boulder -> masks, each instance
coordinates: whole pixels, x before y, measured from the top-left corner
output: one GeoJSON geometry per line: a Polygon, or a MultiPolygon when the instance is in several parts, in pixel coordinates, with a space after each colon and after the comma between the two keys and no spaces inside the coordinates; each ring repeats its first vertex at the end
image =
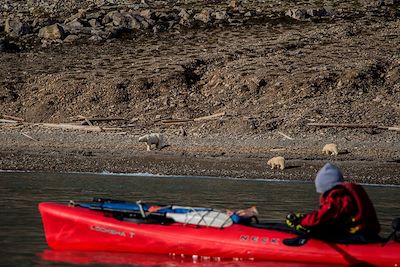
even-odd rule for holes
{"type": "Polygon", "coordinates": [[[92,29],[90,34],[93,35],[91,36],[96,38],[93,39],[99,39],[97,38],[96,37],[100,37],[101,40],[106,39],[107,39],[110,34],[109,32],[101,30],[96,29],[92,29]]]}
{"type": "Polygon", "coordinates": [[[141,26],[143,29],[147,29],[150,28],[151,24],[145,20],[141,21],[140,22],[141,26]]]}
{"type": "Polygon", "coordinates": [[[63,41],[65,43],[75,43],[79,38],[79,36],[78,35],[70,34],[72,35],[68,35],[63,41]]]}
{"type": "Polygon", "coordinates": [[[87,13],[85,19],[86,17],[86,20],[96,19],[96,20],[100,21],[103,16],[105,15],[105,11],[103,10],[101,10],[101,11],[89,13],[87,13]]]}
{"type": "Polygon", "coordinates": [[[17,18],[8,18],[5,20],[4,31],[11,36],[15,37],[30,33],[30,29],[29,25],[23,22],[22,22],[17,18]]]}
{"type": "Polygon", "coordinates": [[[187,10],[183,9],[182,8],[178,14],[178,17],[180,17],[179,24],[189,26],[190,24],[190,14],[187,10]]]}
{"type": "Polygon", "coordinates": [[[112,12],[112,13],[110,17],[112,21],[115,26],[124,26],[126,25],[126,21],[124,15],[117,11],[116,11],[112,12]]]}
{"type": "Polygon", "coordinates": [[[137,20],[136,19],[136,18],[130,15],[126,15],[126,24],[128,29],[135,30],[139,30],[141,27],[141,23],[137,20]]]}
{"type": "Polygon", "coordinates": [[[286,11],[285,15],[297,20],[302,20],[307,19],[329,17],[334,16],[334,12],[332,8],[326,7],[321,7],[323,8],[319,8],[299,9],[291,9],[287,11],[286,11]]]}
{"type": "Polygon", "coordinates": [[[297,20],[302,20],[306,18],[306,14],[307,14],[305,10],[301,9],[288,9],[290,10],[286,11],[285,15],[297,20]]]}
{"type": "Polygon", "coordinates": [[[99,42],[103,41],[103,38],[97,35],[93,35],[95,36],[91,36],[88,40],[92,42],[99,42]]]}
{"type": "Polygon", "coordinates": [[[94,28],[100,27],[102,25],[96,20],[98,19],[93,19],[95,18],[91,19],[88,21],[88,22],[91,27],[94,28]]]}
{"type": "Polygon", "coordinates": [[[84,10],[79,10],[79,12],[66,19],[64,22],[64,24],[66,24],[70,22],[83,19],[86,15],[86,11],[84,10]]]}
{"type": "Polygon", "coordinates": [[[182,8],[178,14],[179,17],[183,18],[188,19],[190,18],[190,14],[187,10],[182,8]]]}
{"type": "Polygon", "coordinates": [[[144,10],[143,9],[140,13],[140,17],[141,16],[148,20],[152,19],[152,15],[153,15],[152,11],[148,9],[144,10]]]}
{"type": "Polygon", "coordinates": [[[39,30],[39,32],[38,36],[41,38],[49,40],[63,39],[65,35],[65,32],[62,26],[57,23],[52,25],[44,27],[39,30]]]}
{"type": "Polygon", "coordinates": [[[194,19],[200,21],[204,23],[208,23],[211,22],[211,13],[209,9],[203,9],[202,11],[194,16],[194,19]]]}
{"type": "Polygon", "coordinates": [[[226,11],[217,11],[213,13],[212,16],[213,16],[215,20],[227,20],[229,17],[226,11]]]}
{"type": "Polygon", "coordinates": [[[72,21],[67,24],[66,25],[67,31],[71,32],[72,33],[77,33],[81,32],[84,27],[82,23],[77,20],[73,20],[75,21],[72,21]]]}
{"type": "Polygon", "coordinates": [[[325,9],[323,8],[315,8],[313,9],[307,9],[306,12],[307,17],[322,17],[327,15],[327,13],[325,9]]]}
{"type": "Polygon", "coordinates": [[[236,10],[238,8],[239,4],[240,4],[238,0],[229,0],[228,3],[228,7],[234,10],[236,10]]]}

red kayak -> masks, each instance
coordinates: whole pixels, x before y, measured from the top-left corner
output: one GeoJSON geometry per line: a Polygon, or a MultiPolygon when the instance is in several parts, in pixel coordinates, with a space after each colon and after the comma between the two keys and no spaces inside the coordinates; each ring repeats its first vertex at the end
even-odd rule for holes
{"type": "Polygon", "coordinates": [[[369,244],[336,244],[313,239],[300,246],[287,246],[282,241],[286,239],[296,237],[296,234],[275,230],[258,228],[239,224],[233,224],[222,229],[218,228],[180,223],[159,224],[155,223],[137,223],[112,217],[109,212],[98,211],[85,208],[52,203],[39,203],[39,209],[42,217],[47,243],[54,250],[93,251],[148,253],[194,257],[206,257],[226,259],[249,259],[275,261],[349,265],[358,264],[370,264],[378,266],[400,266],[400,243],[390,240],[385,246],[381,243],[369,244]]]}

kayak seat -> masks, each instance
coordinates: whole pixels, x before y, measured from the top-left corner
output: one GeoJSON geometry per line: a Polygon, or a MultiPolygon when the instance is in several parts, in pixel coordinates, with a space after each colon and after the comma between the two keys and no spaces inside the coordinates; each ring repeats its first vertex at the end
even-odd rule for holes
{"type": "Polygon", "coordinates": [[[167,218],[165,218],[161,220],[158,217],[157,219],[153,218],[123,218],[123,221],[125,221],[138,224],[156,224],[167,225],[173,223],[175,222],[171,219],[167,218]]]}
{"type": "Polygon", "coordinates": [[[166,217],[165,214],[160,214],[156,213],[148,214],[144,219],[141,214],[136,213],[132,213],[110,212],[106,212],[103,214],[107,217],[112,217],[116,219],[121,221],[125,221],[140,224],[170,224],[175,222],[174,220],[166,217]]]}

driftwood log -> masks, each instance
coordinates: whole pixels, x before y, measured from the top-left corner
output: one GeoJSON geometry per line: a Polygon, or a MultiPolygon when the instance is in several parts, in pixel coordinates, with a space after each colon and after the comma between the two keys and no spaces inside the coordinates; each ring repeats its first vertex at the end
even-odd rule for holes
{"type": "Polygon", "coordinates": [[[0,123],[13,123],[14,124],[19,123],[19,121],[7,119],[0,119],[0,123]]]}
{"type": "Polygon", "coordinates": [[[84,121],[88,120],[92,122],[95,121],[116,121],[121,120],[126,121],[126,119],[125,118],[117,117],[104,118],[102,117],[87,117],[79,115],[75,118],[72,118],[72,121],[84,121]]]}
{"type": "Polygon", "coordinates": [[[307,123],[308,126],[325,127],[333,127],[352,128],[363,128],[380,129],[398,131],[400,131],[400,126],[391,126],[393,127],[386,126],[382,126],[371,124],[359,124],[341,123],[307,123]]]}
{"type": "Polygon", "coordinates": [[[38,140],[25,133],[21,132],[21,136],[22,135],[26,137],[31,140],[35,141],[39,141],[38,140]]]}
{"type": "Polygon", "coordinates": [[[23,118],[7,115],[2,115],[3,118],[6,119],[12,120],[20,122],[24,121],[24,119],[21,119],[23,118]]]}
{"type": "Polygon", "coordinates": [[[79,130],[90,132],[94,132],[111,131],[120,131],[123,129],[119,127],[106,127],[92,126],[88,126],[72,124],[62,123],[58,124],[50,123],[40,123],[38,124],[34,124],[37,125],[45,127],[62,129],[79,130]]]}
{"type": "Polygon", "coordinates": [[[279,131],[276,132],[281,135],[286,138],[286,139],[293,140],[293,138],[279,131]]]}
{"type": "Polygon", "coordinates": [[[220,117],[226,115],[226,112],[218,112],[220,113],[216,113],[211,115],[195,118],[192,120],[197,121],[206,120],[215,118],[220,117]]]}
{"type": "Polygon", "coordinates": [[[172,119],[168,120],[164,120],[160,122],[163,124],[180,124],[190,122],[194,120],[191,119],[172,119]]]}

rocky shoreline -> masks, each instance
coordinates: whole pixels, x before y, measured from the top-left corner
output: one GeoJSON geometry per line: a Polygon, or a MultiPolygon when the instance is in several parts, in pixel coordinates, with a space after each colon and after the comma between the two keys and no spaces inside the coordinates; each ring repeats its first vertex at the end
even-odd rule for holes
{"type": "Polygon", "coordinates": [[[34,48],[40,45],[44,47],[51,45],[84,43],[88,42],[101,43],[107,40],[118,38],[132,38],[165,32],[180,32],[192,29],[223,28],[233,30],[240,25],[269,24],[277,24],[284,23],[289,25],[298,21],[311,21],[316,22],[337,20],[368,19],[378,16],[395,19],[398,15],[398,1],[388,0],[366,1],[361,4],[333,2],[324,6],[313,3],[306,5],[287,2],[273,2],[242,0],[218,0],[207,2],[193,0],[179,1],[161,1],[103,0],[79,1],[75,0],[61,1],[8,1],[0,5],[0,40],[0,51],[20,51],[34,48]]]}
{"type": "Polygon", "coordinates": [[[312,181],[319,168],[327,162],[333,162],[342,168],[346,178],[351,181],[372,184],[387,184],[400,185],[400,178],[398,174],[400,170],[400,159],[398,143],[384,144],[379,142],[342,140],[339,156],[328,156],[323,154],[320,147],[323,143],[323,139],[318,140],[314,138],[302,137],[296,137],[292,140],[270,136],[243,136],[239,139],[223,135],[216,135],[205,138],[190,136],[178,136],[168,131],[167,146],[161,150],[146,151],[146,145],[138,142],[139,134],[129,133],[124,134],[108,133],[84,133],[73,131],[42,129],[36,127],[17,129],[3,129],[0,133],[0,139],[4,140],[0,154],[0,170],[52,172],[134,173],[147,173],[161,175],[179,175],[221,177],[257,179],[267,179],[312,181]],[[271,170],[266,163],[269,158],[277,155],[284,156],[286,160],[286,170],[271,170]]]}
{"type": "Polygon", "coordinates": [[[399,136],[400,112],[400,2],[396,0],[309,2],[245,0],[219,1],[145,1],[120,0],[8,1],[0,3],[0,169],[63,172],[145,172],[154,174],[216,176],[244,178],[311,180],[325,161],[333,161],[343,168],[346,175],[354,181],[376,184],[399,184],[400,148],[399,136]],[[146,152],[138,137],[151,132],[166,134],[170,146],[159,151],[146,152]],[[271,171],[264,163],[273,156],[285,156],[289,167],[283,171],[271,171]],[[41,126],[66,123],[77,127],[90,124],[97,132],[51,129],[41,126]],[[338,143],[340,154],[336,157],[325,157],[320,150],[327,143],[338,143]],[[76,118],[105,118],[106,121],[76,121],[76,118]],[[319,127],[324,124],[338,124],[342,127],[319,127]],[[20,118],[22,122],[10,123],[12,117],[20,118]]]}

